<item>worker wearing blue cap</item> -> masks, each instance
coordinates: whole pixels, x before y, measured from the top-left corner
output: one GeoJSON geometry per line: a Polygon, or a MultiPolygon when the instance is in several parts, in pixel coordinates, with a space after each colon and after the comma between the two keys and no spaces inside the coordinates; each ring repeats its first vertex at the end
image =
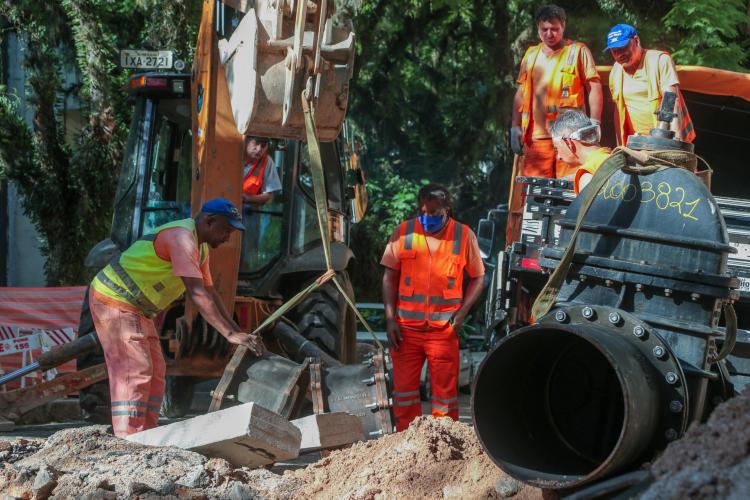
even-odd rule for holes
{"type": "Polygon", "coordinates": [[[627,24],[617,24],[608,32],[606,50],[610,51],[615,61],[609,76],[609,85],[615,105],[615,121],[617,141],[619,145],[626,144],[628,136],[635,134],[648,135],[651,129],[657,126],[656,112],[660,105],[664,92],[669,91],[677,93],[679,97],[674,110],[677,114],[670,127],[676,134],[676,138],[688,142],[693,142],[695,134],[685,103],[678,89],[679,82],[675,66],[669,54],[662,51],[643,48],[635,28],[627,24]]]}
{"type": "Polygon", "coordinates": [[[204,203],[198,216],[165,224],[139,239],[97,274],[92,282],[89,297],[90,310],[96,331],[104,352],[109,380],[114,434],[124,436],[157,426],[161,402],[164,393],[166,368],[160,341],[153,318],[185,294],[191,299],[204,319],[232,344],[243,345],[258,356],[264,349],[260,338],[243,331],[228,312],[213,285],[209,267],[209,248],[215,248],[227,242],[234,232],[245,230],[240,213],[229,200],[216,198],[204,203]]]}

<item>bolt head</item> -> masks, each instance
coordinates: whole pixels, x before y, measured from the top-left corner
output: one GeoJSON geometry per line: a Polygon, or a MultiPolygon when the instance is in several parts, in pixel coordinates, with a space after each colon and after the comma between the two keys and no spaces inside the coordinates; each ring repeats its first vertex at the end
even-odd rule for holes
{"type": "Polygon", "coordinates": [[[676,430],[670,428],[665,431],[665,438],[670,441],[674,441],[678,436],[678,434],[676,430]]]}
{"type": "Polygon", "coordinates": [[[670,297],[672,295],[673,291],[672,289],[666,288],[664,290],[664,294],[666,297],[670,297]]]}
{"type": "Polygon", "coordinates": [[[563,322],[567,320],[567,314],[563,311],[560,310],[555,313],[555,319],[559,322],[563,322]]]}
{"type": "Polygon", "coordinates": [[[674,413],[678,413],[682,411],[683,407],[683,405],[680,401],[676,400],[672,400],[674,401],[671,401],[669,407],[670,411],[674,413]]]}
{"type": "Polygon", "coordinates": [[[658,345],[653,348],[653,353],[656,358],[661,359],[666,355],[666,350],[661,346],[658,345]]]}
{"type": "Polygon", "coordinates": [[[612,312],[608,314],[608,319],[610,323],[616,325],[620,323],[621,319],[620,315],[616,312],[612,312]]]}
{"type": "Polygon", "coordinates": [[[672,385],[676,384],[678,382],[679,378],[677,374],[673,372],[668,372],[665,376],[666,382],[672,385]]]}
{"type": "Polygon", "coordinates": [[[591,307],[587,306],[582,309],[582,313],[583,317],[588,319],[592,319],[594,315],[594,311],[591,307]]]}
{"type": "Polygon", "coordinates": [[[635,286],[635,290],[638,291],[642,291],[643,289],[643,285],[641,284],[636,284],[635,286]]]}
{"type": "Polygon", "coordinates": [[[641,338],[645,336],[645,330],[642,326],[638,325],[633,328],[633,333],[636,337],[641,338]]]}
{"type": "Polygon", "coordinates": [[[691,293],[691,299],[694,301],[700,300],[701,296],[699,293],[691,293]]]}

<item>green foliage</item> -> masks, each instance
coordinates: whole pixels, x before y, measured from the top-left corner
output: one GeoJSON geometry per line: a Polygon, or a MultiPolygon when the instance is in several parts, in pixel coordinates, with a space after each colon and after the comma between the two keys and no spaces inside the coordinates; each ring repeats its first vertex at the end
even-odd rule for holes
{"type": "Polygon", "coordinates": [[[420,187],[429,182],[425,179],[417,181],[405,179],[386,163],[380,161],[375,171],[378,175],[369,177],[367,185],[369,201],[366,218],[352,228],[352,241],[356,259],[349,274],[354,275],[355,295],[359,301],[370,300],[380,301],[380,279],[382,275],[379,264],[385,244],[400,222],[416,215],[417,211],[417,194],[420,187]]]}
{"type": "Polygon", "coordinates": [[[159,44],[158,48],[169,48],[173,42],[177,58],[191,55],[201,3],[193,0],[163,2],[159,0],[129,0],[114,2],[107,0],[58,0],[50,1],[20,0],[2,4],[0,11],[26,43],[24,64],[27,74],[27,96],[33,110],[33,128],[23,121],[12,96],[0,95],[0,174],[15,182],[22,197],[24,209],[42,237],[42,252],[48,258],[45,269],[49,285],[84,284],[89,280],[82,263],[90,247],[108,236],[116,178],[130,118],[130,109],[123,89],[129,74],[117,66],[120,49],[159,44]],[[73,66],[80,73],[82,84],[76,96],[82,104],[83,126],[79,131],[65,130],[59,103],[66,94],[61,75],[73,66]],[[176,29],[164,29],[167,22],[179,23],[176,29]]]}
{"type": "Polygon", "coordinates": [[[690,0],[676,0],[668,14],[664,18],[665,26],[682,35],[677,48],[672,55],[677,63],[709,66],[742,72],[747,68],[749,52],[747,45],[743,46],[748,34],[742,32],[747,29],[750,19],[747,14],[748,6],[745,0],[704,0],[697,2],[690,0]]]}

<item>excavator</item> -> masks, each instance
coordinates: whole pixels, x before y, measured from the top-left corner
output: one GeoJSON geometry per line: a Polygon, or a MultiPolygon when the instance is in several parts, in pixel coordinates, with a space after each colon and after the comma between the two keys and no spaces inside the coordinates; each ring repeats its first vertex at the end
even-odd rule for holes
{"type": "MultiPolygon", "coordinates": [[[[214,395],[212,410],[261,393],[280,392],[289,396],[277,407],[292,411],[305,391],[299,366],[309,363],[319,390],[330,369],[342,369],[329,378],[357,395],[368,394],[349,412],[374,413],[383,408],[385,416],[375,418],[371,435],[390,432],[384,362],[380,358],[352,366],[356,356],[354,295],[346,269],[354,255],[348,245],[350,224],[363,218],[367,200],[364,177],[348,140],[342,138],[354,60],[354,32],[334,22],[335,6],[330,0],[204,0],[192,72],[157,71],[134,74],[127,84],[134,111],[114,201],[111,236],[93,247],[84,263],[95,272],[144,234],[169,221],[195,215],[205,200],[221,196],[241,207],[245,136],[269,137],[275,144],[274,161],[278,167],[283,191],[263,207],[243,207],[246,231],[211,253],[211,269],[215,287],[244,330],[263,330],[264,340],[273,357],[264,363],[245,359],[203,320],[189,300],[177,303],[156,318],[169,371],[162,413],[172,418],[189,411],[196,381],[225,376],[214,395]],[[252,377],[255,385],[248,390],[246,379],[252,377]],[[294,307],[281,305],[293,298],[294,307]],[[285,386],[280,371],[290,378],[285,386]],[[273,313],[282,306],[284,315],[273,313]]],[[[76,351],[80,382],[57,391],[80,390],[83,414],[91,420],[109,420],[109,399],[102,353],[93,350],[85,355],[76,351]]],[[[95,330],[84,300],[78,339],[89,349],[95,342],[83,340],[95,330]]],[[[318,412],[328,408],[321,393],[313,402],[318,412]]],[[[60,360],[42,359],[41,366],[60,360]]]]}

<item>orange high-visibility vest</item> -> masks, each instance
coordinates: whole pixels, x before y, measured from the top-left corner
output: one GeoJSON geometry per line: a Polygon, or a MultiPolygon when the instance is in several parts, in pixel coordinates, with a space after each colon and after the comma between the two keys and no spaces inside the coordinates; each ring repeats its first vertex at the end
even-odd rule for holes
{"type": "Polygon", "coordinates": [[[247,195],[252,196],[259,194],[263,184],[264,172],[269,160],[268,155],[262,155],[264,156],[251,166],[248,162],[245,167],[247,171],[243,183],[243,193],[247,195]]]}
{"type": "MultiPolygon", "coordinates": [[[[549,129],[549,123],[557,118],[559,110],[563,108],[585,109],[585,95],[583,82],[578,69],[578,61],[582,43],[566,40],[548,83],[547,95],[545,99],[546,117],[547,122],[545,126],[549,129]]],[[[545,44],[541,43],[528,49],[524,57],[526,64],[526,71],[521,77],[522,82],[523,100],[521,106],[521,122],[524,140],[527,144],[531,143],[533,128],[533,109],[534,95],[532,74],[538,56],[545,44]]]]}
{"type": "Polygon", "coordinates": [[[443,236],[437,249],[432,255],[429,250],[424,230],[417,218],[403,222],[399,227],[399,259],[401,264],[397,304],[397,322],[403,327],[416,330],[439,329],[445,328],[453,314],[460,308],[463,298],[463,278],[466,261],[469,228],[451,218],[443,230],[443,236]]]}
{"type": "MultiPolygon", "coordinates": [[[[635,133],[630,120],[625,102],[626,98],[622,93],[624,74],[621,64],[615,63],[612,67],[610,75],[610,88],[617,111],[619,120],[618,127],[620,145],[626,143],[627,137],[635,133]]],[[[659,71],[659,57],[667,52],[656,50],[646,50],[644,57],[644,67],[648,82],[648,98],[653,104],[652,117],[654,129],[657,125],[656,113],[661,103],[662,93],[662,88],[659,71]]],[[[681,131],[682,141],[692,143],[696,136],[693,124],[681,93],[678,88],[678,100],[679,104],[678,115],[681,131]]]]}

